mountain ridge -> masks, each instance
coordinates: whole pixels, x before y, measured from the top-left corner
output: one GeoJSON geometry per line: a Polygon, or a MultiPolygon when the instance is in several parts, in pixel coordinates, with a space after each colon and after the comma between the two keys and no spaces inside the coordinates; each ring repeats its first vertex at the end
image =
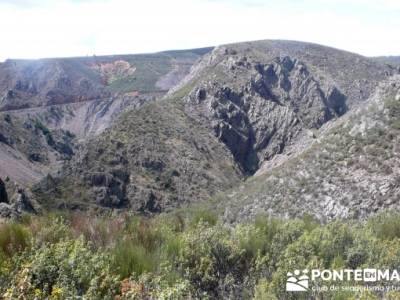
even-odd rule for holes
{"type": "MultiPolygon", "coordinates": [[[[69,162],[56,178],[37,186],[38,198],[43,197],[45,205],[52,207],[61,207],[69,202],[63,200],[63,192],[77,186],[85,201],[70,205],[74,207],[93,207],[97,209],[123,208],[140,212],[153,213],[171,209],[184,204],[202,201],[227,189],[253,174],[274,157],[283,153],[291,146],[295,146],[326,123],[336,119],[348,111],[363,104],[380,82],[392,75],[393,70],[383,64],[362,56],[314,44],[285,41],[259,41],[217,47],[201,59],[177,88],[172,89],[160,102],[127,112],[118,124],[82,147],[79,154],[69,162]],[[205,159],[203,149],[195,142],[200,136],[204,145],[213,145],[219,155],[205,159]],[[66,185],[62,183],[63,178],[75,178],[66,185]],[[228,166],[227,172],[221,172],[221,164],[228,166]],[[205,186],[199,179],[207,177],[205,186]],[[173,115],[181,116],[175,121],[173,115]],[[208,165],[199,163],[208,160],[208,165]],[[190,137],[184,134],[190,131],[190,137]]],[[[79,192],[74,198],[79,199],[79,192]]]]}

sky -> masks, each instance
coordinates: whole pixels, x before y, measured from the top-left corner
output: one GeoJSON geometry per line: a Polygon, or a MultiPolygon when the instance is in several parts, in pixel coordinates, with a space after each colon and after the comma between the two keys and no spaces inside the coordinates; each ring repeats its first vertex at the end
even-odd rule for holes
{"type": "Polygon", "coordinates": [[[10,58],[34,58],[141,53],[212,46],[235,42],[265,39],[284,39],[313,42],[362,54],[367,56],[400,55],[400,0],[226,0],[39,0],[0,0],[0,61],[10,58]]]}

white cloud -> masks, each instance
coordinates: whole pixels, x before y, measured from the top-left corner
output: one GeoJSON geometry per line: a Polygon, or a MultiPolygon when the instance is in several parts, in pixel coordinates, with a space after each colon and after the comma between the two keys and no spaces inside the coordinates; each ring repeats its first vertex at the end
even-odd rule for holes
{"type": "Polygon", "coordinates": [[[149,0],[145,1],[113,0],[94,1],[62,0],[56,1],[19,0],[11,4],[0,1],[0,60],[7,58],[28,58],[101,54],[150,52],[170,49],[199,47],[248,40],[273,38],[302,40],[320,43],[368,55],[400,55],[400,16],[396,19],[396,13],[400,6],[397,1],[391,0],[372,1],[346,0],[307,0],[297,1],[287,0],[277,4],[267,1],[252,0],[240,1],[214,0],[149,0]],[[380,8],[379,17],[370,13],[380,8]]]}

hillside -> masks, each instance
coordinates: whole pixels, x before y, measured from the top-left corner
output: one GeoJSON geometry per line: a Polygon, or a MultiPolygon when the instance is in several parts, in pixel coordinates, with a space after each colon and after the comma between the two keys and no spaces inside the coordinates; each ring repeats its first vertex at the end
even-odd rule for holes
{"type": "Polygon", "coordinates": [[[0,178],[10,177],[13,181],[27,187],[49,173],[57,170],[63,158],[57,151],[58,144],[50,145],[35,126],[36,123],[56,137],[63,132],[70,134],[69,145],[87,137],[99,134],[115,122],[125,110],[137,108],[146,103],[154,101],[160,98],[189,72],[190,68],[199,57],[212,49],[205,48],[191,50],[173,51],[151,54],[123,55],[92,57],[30,60],[8,60],[0,65],[0,138],[0,159],[0,178]],[[9,124],[6,119],[15,120],[9,124]]]}
{"type": "Polygon", "coordinates": [[[381,56],[379,57],[374,57],[375,60],[380,62],[383,63],[388,64],[398,69],[400,68],[400,56],[381,56]]]}
{"type": "Polygon", "coordinates": [[[364,103],[381,81],[395,72],[383,64],[359,55],[314,44],[288,41],[259,41],[217,47],[193,67],[190,74],[160,102],[146,105],[141,108],[127,112],[116,125],[81,146],[78,152],[55,178],[48,178],[36,187],[36,195],[45,207],[96,208],[121,208],[144,212],[157,212],[170,209],[179,205],[204,200],[254,174],[275,157],[291,149],[301,148],[310,136],[328,122],[332,122],[364,103]]]}
{"type": "Polygon", "coordinates": [[[1,163],[0,170],[0,178],[8,178],[26,187],[35,182],[37,182],[44,176],[63,161],[70,158],[74,153],[74,135],[67,131],[61,130],[51,130],[42,123],[36,119],[27,118],[23,119],[7,114],[0,114],[0,159],[1,163]]]}
{"type": "Polygon", "coordinates": [[[191,66],[202,54],[208,52],[210,48],[149,54],[82,57],[83,58],[69,58],[29,60],[8,60],[0,65],[0,111],[79,102],[91,100],[109,98],[115,94],[162,92],[167,90],[178,82],[185,76],[191,66]]]}
{"type": "Polygon", "coordinates": [[[308,148],[287,158],[287,161],[265,170],[239,187],[220,195],[218,199],[226,221],[231,222],[239,222],[244,219],[252,218],[261,213],[273,214],[291,218],[309,214],[323,220],[341,218],[363,218],[384,209],[398,210],[399,206],[398,200],[400,196],[400,179],[399,175],[400,165],[399,155],[400,111],[400,76],[398,75],[381,83],[376,92],[363,106],[331,124],[315,136],[308,148]]]}
{"type": "Polygon", "coordinates": [[[189,71],[191,67],[202,54],[209,52],[211,48],[164,52],[151,54],[122,55],[30,60],[8,60],[0,65],[0,110],[24,119],[31,118],[37,119],[49,128],[67,130],[80,138],[100,133],[117,119],[123,111],[129,108],[136,108],[147,102],[156,100],[177,84],[189,71]]]}

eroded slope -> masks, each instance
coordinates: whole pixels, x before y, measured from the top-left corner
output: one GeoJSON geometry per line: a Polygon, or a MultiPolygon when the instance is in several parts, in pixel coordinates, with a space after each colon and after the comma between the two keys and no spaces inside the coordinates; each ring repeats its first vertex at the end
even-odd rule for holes
{"type": "Polygon", "coordinates": [[[400,196],[400,147],[400,76],[395,76],[381,84],[377,91],[363,106],[330,125],[322,135],[317,137],[307,150],[277,167],[249,180],[238,188],[227,192],[220,199],[226,220],[230,222],[253,217],[258,214],[265,213],[291,217],[309,214],[323,220],[334,218],[356,218],[363,217],[384,209],[398,209],[400,196]]]}
{"type": "Polygon", "coordinates": [[[127,208],[143,212],[158,212],[181,204],[205,199],[238,183],[241,179],[253,174],[276,156],[301,143],[310,132],[317,131],[326,124],[335,120],[364,103],[366,97],[370,96],[379,83],[391,74],[391,69],[370,59],[354,54],[313,44],[285,41],[259,41],[218,47],[200,61],[179,87],[170,92],[164,100],[127,113],[114,127],[83,145],[77,156],[68,164],[57,178],[49,178],[37,188],[37,195],[47,207],[80,207],[127,208]]]}

